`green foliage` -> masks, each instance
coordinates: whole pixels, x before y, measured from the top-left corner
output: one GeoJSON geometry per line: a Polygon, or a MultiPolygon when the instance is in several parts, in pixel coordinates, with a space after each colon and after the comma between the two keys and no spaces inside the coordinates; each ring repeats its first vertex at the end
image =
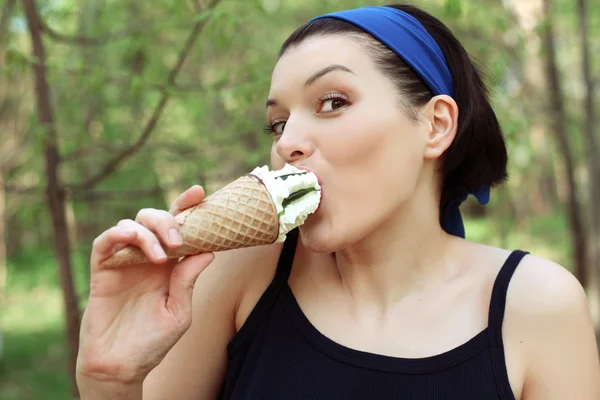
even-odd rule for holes
{"type": "Polygon", "coordinates": [[[25,73],[29,68],[29,63],[31,58],[21,52],[18,48],[13,45],[9,45],[5,50],[4,55],[4,62],[2,66],[2,71],[6,73],[9,78],[25,73]]]}
{"type": "Polygon", "coordinates": [[[445,0],[444,4],[444,8],[445,14],[447,17],[454,18],[458,19],[461,15],[463,9],[461,0],[445,0]]]}
{"type": "MultiPolygon", "coordinates": [[[[97,174],[110,159],[138,140],[164,92],[170,96],[167,105],[147,143],[97,188],[117,194],[102,200],[94,216],[99,227],[121,215],[149,204],[164,204],[166,200],[152,195],[121,199],[119,195],[131,189],[159,187],[165,192],[175,192],[199,181],[215,185],[257,165],[269,162],[270,139],[261,133],[264,120],[264,100],[268,94],[270,77],[280,45],[293,30],[314,16],[331,11],[363,5],[364,1],[332,0],[282,1],[276,0],[222,1],[215,10],[198,10],[192,2],[136,2],[63,0],[58,2],[42,2],[42,15],[48,25],[62,34],[104,38],[116,36],[102,45],[79,46],[45,39],[48,58],[46,67],[53,95],[53,104],[61,154],[70,158],[61,165],[62,178],[66,184],[80,183],[97,174]],[[167,86],[167,76],[175,64],[192,26],[199,21],[207,23],[178,75],[174,86],[167,86]]],[[[523,182],[520,172],[538,163],[536,147],[527,133],[542,105],[527,100],[527,89],[514,89],[513,85],[523,80],[524,38],[517,33],[516,23],[499,2],[456,0],[427,0],[410,2],[437,15],[448,24],[481,67],[511,152],[511,171],[515,182],[523,182]]],[[[18,171],[9,178],[15,183],[43,185],[43,163],[41,157],[46,129],[38,124],[31,97],[22,99],[28,105],[17,118],[21,121],[21,130],[31,132],[33,139],[20,151],[27,155],[18,171]]],[[[31,56],[27,31],[19,30],[11,35],[0,64],[6,78],[24,85],[31,85],[31,56]]],[[[578,28],[575,5],[560,0],[555,6],[559,51],[569,55],[560,60],[564,74],[572,73],[572,60],[579,56],[572,41],[578,28]]],[[[579,101],[566,101],[571,121],[569,127],[578,153],[584,150],[580,137],[579,101]]],[[[88,204],[74,196],[75,221],[88,218],[88,204]]],[[[589,24],[593,37],[600,35],[597,13],[590,13],[589,24]]],[[[567,79],[566,94],[577,100],[576,79],[567,79]]],[[[17,211],[28,228],[33,223],[25,211],[17,211]]],[[[39,237],[51,237],[48,228],[44,225],[39,237]]],[[[387,4],[382,0],[368,4],[387,4]]],[[[39,196],[35,203],[44,204],[39,196]]]]}

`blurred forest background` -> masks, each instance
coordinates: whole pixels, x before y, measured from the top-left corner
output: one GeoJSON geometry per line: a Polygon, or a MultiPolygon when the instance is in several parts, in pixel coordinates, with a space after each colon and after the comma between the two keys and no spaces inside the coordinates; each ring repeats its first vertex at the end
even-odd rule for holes
{"type": "MultiPolygon", "coordinates": [[[[131,218],[143,207],[168,208],[175,196],[193,184],[203,184],[209,193],[245,171],[269,162],[270,139],[262,133],[265,100],[278,48],[292,31],[315,15],[346,8],[389,3],[375,0],[0,0],[0,307],[0,399],[67,399],[77,396],[71,379],[77,345],[79,321],[88,292],[88,258],[93,238],[122,218],[131,218]]],[[[559,262],[575,274],[587,290],[596,324],[600,321],[600,231],[600,178],[598,113],[600,109],[593,86],[600,78],[600,5],[597,0],[424,0],[407,2],[424,8],[445,21],[486,71],[492,98],[509,144],[511,181],[494,191],[491,204],[483,209],[470,201],[464,204],[468,238],[499,246],[524,249],[559,262]]]]}

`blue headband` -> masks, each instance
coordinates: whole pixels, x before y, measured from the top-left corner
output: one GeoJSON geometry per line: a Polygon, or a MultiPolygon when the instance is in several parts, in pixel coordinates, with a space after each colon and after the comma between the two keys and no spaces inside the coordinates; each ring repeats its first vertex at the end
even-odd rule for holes
{"type": "MultiPolygon", "coordinates": [[[[442,51],[437,43],[418,20],[403,11],[391,7],[381,6],[369,6],[326,14],[315,18],[310,21],[326,18],[335,18],[353,24],[368,33],[387,46],[406,62],[425,83],[434,95],[445,94],[454,97],[455,93],[453,79],[442,51]]],[[[490,186],[485,186],[473,192],[462,192],[443,205],[441,209],[440,222],[443,229],[450,234],[465,238],[464,226],[459,206],[471,193],[475,196],[480,204],[488,204],[490,196],[490,186]]]]}

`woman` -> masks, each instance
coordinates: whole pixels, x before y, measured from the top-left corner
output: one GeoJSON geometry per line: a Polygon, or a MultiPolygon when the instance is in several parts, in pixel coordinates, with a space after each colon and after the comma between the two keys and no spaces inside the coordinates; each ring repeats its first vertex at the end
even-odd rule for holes
{"type": "Polygon", "coordinates": [[[285,162],[314,171],[321,179],[323,195],[319,209],[283,244],[188,257],[177,264],[165,261],[157,238],[175,248],[180,242],[173,215],[203,200],[203,189],[195,186],[181,195],[170,211],[141,209],[135,220],[122,221],[96,238],[91,259],[91,294],[83,320],[77,380],[83,399],[470,399],[580,400],[600,398],[599,361],[583,287],[563,267],[521,251],[510,251],[465,241],[458,206],[470,192],[486,203],[489,187],[505,180],[507,156],[501,132],[478,73],[464,49],[442,23],[424,12],[409,6],[359,8],[314,19],[294,33],[283,45],[273,76],[267,105],[268,131],[273,134],[272,168],[281,168],[285,162]],[[157,265],[141,265],[115,270],[99,270],[99,263],[127,243],[141,247],[157,265]]]}

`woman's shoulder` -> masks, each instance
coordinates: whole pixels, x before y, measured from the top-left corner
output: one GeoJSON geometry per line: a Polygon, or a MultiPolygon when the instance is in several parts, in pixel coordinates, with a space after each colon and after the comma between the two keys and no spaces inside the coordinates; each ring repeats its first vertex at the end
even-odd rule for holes
{"type": "Polygon", "coordinates": [[[566,267],[548,259],[532,254],[527,254],[518,265],[510,282],[506,305],[507,312],[525,318],[529,324],[555,324],[559,319],[578,316],[581,318],[588,313],[588,304],[586,294],[580,282],[566,267]]]}
{"type": "Polygon", "coordinates": [[[533,254],[527,254],[520,262],[509,282],[502,331],[508,361],[520,359],[524,378],[523,391],[529,396],[538,398],[566,398],[567,393],[573,394],[577,392],[576,398],[593,398],[600,388],[598,384],[599,362],[595,333],[586,292],[579,281],[568,268],[555,262],[533,254]]]}
{"type": "Polygon", "coordinates": [[[227,274],[228,285],[235,285],[236,302],[234,310],[235,330],[238,331],[245,322],[249,315],[256,305],[263,294],[274,278],[280,256],[283,249],[283,243],[275,243],[273,244],[246,248],[224,252],[221,257],[229,259],[230,270],[227,274]]]}
{"type": "MultiPolygon", "coordinates": [[[[526,319],[528,324],[542,323],[547,317],[551,321],[566,314],[587,312],[588,308],[587,298],[584,289],[579,281],[568,268],[544,257],[539,256],[533,253],[527,253],[521,258],[517,257],[514,272],[509,281],[506,299],[506,314],[521,316],[526,319]]],[[[517,251],[481,244],[474,244],[476,247],[475,252],[481,255],[486,261],[482,264],[494,266],[490,272],[497,278],[500,269],[508,263],[509,256],[517,251]]]]}
{"type": "Polygon", "coordinates": [[[513,387],[523,388],[522,395],[545,399],[572,398],[576,386],[577,399],[599,398],[589,394],[595,390],[599,390],[597,382],[599,370],[597,346],[592,320],[585,291],[580,282],[567,267],[540,256],[528,253],[522,257],[515,257],[508,261],[511,254],[522,255],[510,250],[481,245],[478,250],[484,254],[485,264],[494,266],[488,273],[494,274],[496,293],[506,295],[493,298],[495,302],[490,317],[494,319],[493,330],[500,329],[494,337],[500,337],[513,387]],[[505,273],[500,274],[502,266],[506,267],[505,273]]]}
{"type": "Polygon", "coordinates": [[[215,252],[215,259],[197,279],[194,289],[194,307],[199,308],[204,304],[211,303],[220,309],[219,315],[230,320],[233,330],[237,331],[238,325],[244,321],[249,313],[248,304],[265,289],[274,275],[277,263],[284,243],[274,243],[268,245],[254,246],[215,252]]]}
{"type": "MultiPolygon", "coordinates": [[[[587,296],[583,286],[568,268],[544,257],[528,253],[520,261],[508,285],[503,326],[504,335],[511,338],[513,343],[517,342],[528,355],[529,359],[543,359],[556,351],[556,363],[561,357],[558,352],[572,350],[576,345],[587,346],[590,351],[596,351],[593,325],[587,296]]],[[[508,254],[512,252],[505,250],[508,254]]]]}
{"type": "MultiPolygon", "coordinates": [[[[588,306],[585,291],[581,284],[571,271],[566,267],[546,258],[527,252],[522,258],[518,257],[511,262],[515,268],[509,282],[506,303],[506,311],[528,316],[537,315],[541,317],[545,315],[553,316],[559,313],[580,310],[583,306],[586,310],[588,306]]],[[[477,264],[485,265],[487,270],[496,278],[501,268],[508,265],[510,255],[518,251],[483,244],[471,243],[472,254],[477,254],[477,258],[485,261],[477,264]],[[490,265],[494,268],[489,270],[490,265]]]]}

